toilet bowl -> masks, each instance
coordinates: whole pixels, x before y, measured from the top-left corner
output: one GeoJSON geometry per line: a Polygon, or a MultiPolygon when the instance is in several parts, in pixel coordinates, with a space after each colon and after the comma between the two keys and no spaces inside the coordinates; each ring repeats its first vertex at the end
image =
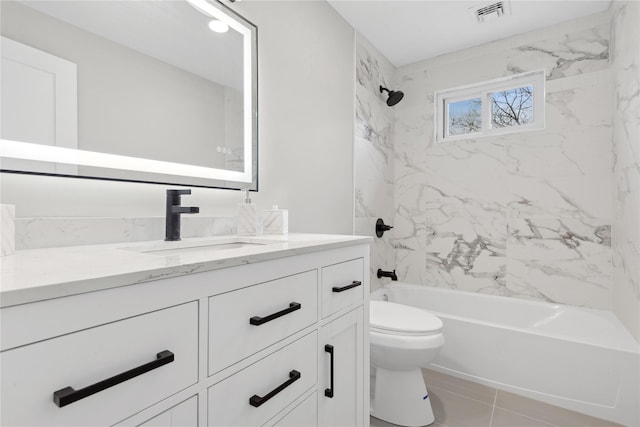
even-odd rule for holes
{"type": "Polygon", "coordinates": [[[424,310],[396,303],[381,301],[370,301],[370,322],[369,331],[371,368],[375,379],[372,383],[371,415],[388,422],[403,426],[422,426],[430,424],[435,420],[422,374],[421,368],[427,367],[436,356],[444,343],[441,320],[424,310]]]}

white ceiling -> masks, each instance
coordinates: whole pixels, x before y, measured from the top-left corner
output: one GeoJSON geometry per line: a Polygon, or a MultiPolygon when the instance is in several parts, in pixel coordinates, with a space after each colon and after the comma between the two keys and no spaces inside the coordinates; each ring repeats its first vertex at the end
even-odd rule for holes
{"type": "Polygon", "coordinates": [[[211,18],[196,10],[185,1],[89,1],[19,0],[22,4],[94,34],[172,65],[214,82],[241,90],[243,86],[242,73],[243,64],[242,47],[243,40],[241,34],[233,30],[223,34],[212,33],[207,25],[211,18]]]}
{"type": "Polygon", "coordinates": [[[505,16],[479,24],[469,12],[469,8],[496,2],[491,0],[479,1],[447,0],[415,0],[411,1],[391,0],[328,0],[335,10],[341,15],[384,55],[396,67],[418,62],[422,60],[552,25],[561,22],[604,11],[608,8],[610,1],[588,0],[518,0],[506,1],[508,12],[505,16]]]}

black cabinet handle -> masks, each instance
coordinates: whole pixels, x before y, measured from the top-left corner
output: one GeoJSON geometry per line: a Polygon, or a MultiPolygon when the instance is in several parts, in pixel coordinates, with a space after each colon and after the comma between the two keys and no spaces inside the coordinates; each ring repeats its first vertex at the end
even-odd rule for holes
{"type": "Polygon", "coordinates": [[[330,354],[330,388],[326,388],[324,392],[325,396],[330,398],[334,398],[334,346],[327,344],[324,348],[326,352],[330,354]]]}
{"type": "Polygon", "coordinates": [[[354,281],[350,284],[342,287],[333,286],[332,291],[337,293],[345,291],[352,288],[357,287],[362,285],[362,282],[360,281],[354,281]]]}
{"type": "Polygon", "coordinates": [[[285,389],[296,381],[301,378],[300,372],[296,370],[291,370],[289,373],[289,379],[273,390],[263,397],[257,395],[253,395],[249,400],[250,405],[256,407],[260,406],[285,389]]]}
{"type": "Polygon", "coordinates": [[[250,325],[261,325],[268,322],[285,315],[297,310],[301,309],[301,304],[296,302],[291,302],[288,308],[278,312],[272,314],[265,317],[255,316],[250,318],[250,325]]]}
{"type": "Polygon", "coordinates": [[[66,387],[53,393],[53,399],[55,404],[60,408],[109,388],[133,378],[155,369],[174,361],[174,354],[170,351],[166,350],[156,354],[156,360],[137,367],[94,384],[75,391],[72,387],[66,387]]]}

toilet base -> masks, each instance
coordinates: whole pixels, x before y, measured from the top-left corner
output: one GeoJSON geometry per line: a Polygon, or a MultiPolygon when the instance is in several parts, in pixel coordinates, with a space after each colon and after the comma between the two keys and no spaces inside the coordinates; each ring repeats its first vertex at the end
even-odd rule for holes
{"type": "Polygon", "coordinates": [[[413,427],[423,426],[433,423],[435,419],[422,374],[420,369],[401,371],[394,371],[376,367],[375,386],[371,414],[374,417],[397,425],[413,427]]]}

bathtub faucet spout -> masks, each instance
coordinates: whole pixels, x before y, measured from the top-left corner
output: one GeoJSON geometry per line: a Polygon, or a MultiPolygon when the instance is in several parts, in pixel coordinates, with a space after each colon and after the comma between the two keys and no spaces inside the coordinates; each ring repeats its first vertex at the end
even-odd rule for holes
{"type": "Polygon", "coordinates": [[[392,281],[397,281],[398,279],[395,269],[392,271],[384,271],[380,269],[378,269],[377,272],[377,276],[378,278],[387,277],[391,278],[392,281]]]}

